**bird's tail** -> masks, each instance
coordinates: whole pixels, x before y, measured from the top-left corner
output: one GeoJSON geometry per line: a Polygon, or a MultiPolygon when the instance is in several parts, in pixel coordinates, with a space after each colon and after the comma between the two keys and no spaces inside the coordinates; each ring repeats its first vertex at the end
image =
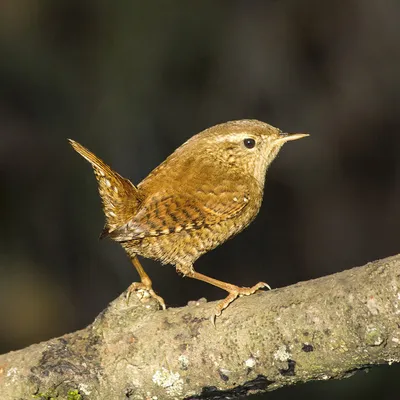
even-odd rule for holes
{"type": "Polygon", "coordinates": [[[138,190],[129,180],[124,178],[114,171],[98,157],[81,145],[73,140],[69,139],[70,143],[75,150],[92,165],[98,183],[99,193],[103,203],[103,209],[106,220],[106,224],[100,237],[102,238],[106,236],[122,225],[128,222],[137,212],[141,201],[138,190]]]}

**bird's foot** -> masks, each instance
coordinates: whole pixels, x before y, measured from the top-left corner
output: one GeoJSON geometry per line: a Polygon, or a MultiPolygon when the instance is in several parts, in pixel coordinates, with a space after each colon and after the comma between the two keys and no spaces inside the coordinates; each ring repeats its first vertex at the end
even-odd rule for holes
{"type": "Polygon", "coordinates": [[[263,282],[260,282],[255,285],[251,287],[240,287],[233,285],[229,285],[229,291],[227,287],[229,294],[225,299],[218,303],[215,312],[211,317],[211,321],[215,326],[216,317],[220,316],[223,310],[227,308],[237,297],[248,296],[253,294],[260,289],[265,288],[271,290],[271,288],[268,284],[263,282]]]}
{"type": "Polygon", "coordinates": [[[134,291],[136,293],[141,300],[147,297],[151,297],[153,298],[159,303],[163,310],[165,310],[166,306],[164,301],[162,297],[156,294],[152,288],[151,283],[150,285],[143,282],[135,282],[131,284],[127,290],[126,299],[128,304],[131,295],[134,291]]]}

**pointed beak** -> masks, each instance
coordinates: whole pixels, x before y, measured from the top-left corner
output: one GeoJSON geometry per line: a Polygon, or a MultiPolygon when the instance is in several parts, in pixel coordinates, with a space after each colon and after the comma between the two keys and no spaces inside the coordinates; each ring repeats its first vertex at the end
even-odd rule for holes
{"type": "Polygon", "coordinates": [[[289,141],[296,140],[309,136],[309,134],[301,133],[292,133],[294,134],[286,133],[283,132],[279,134],[279,137],[276,141],[275,139],[275,143],[284,143],[289,141]]]}

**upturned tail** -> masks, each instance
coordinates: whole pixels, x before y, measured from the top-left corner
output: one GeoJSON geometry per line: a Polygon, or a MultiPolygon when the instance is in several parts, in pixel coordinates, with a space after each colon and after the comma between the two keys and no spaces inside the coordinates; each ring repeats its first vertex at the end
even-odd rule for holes
{"type": "Polygon", "coordinates": [[[129,221],[137,212],[141,201],[138,189],[127,179],[124,178],[114,171],[105,163],[99,158],[87,149],[75,141],[68,139],[73,148],[77,152],[92,165],[98,183],[99,193],[102,200],[106,223],[102,232],[100,238],[107,236],[119,227],[129,221]]]}

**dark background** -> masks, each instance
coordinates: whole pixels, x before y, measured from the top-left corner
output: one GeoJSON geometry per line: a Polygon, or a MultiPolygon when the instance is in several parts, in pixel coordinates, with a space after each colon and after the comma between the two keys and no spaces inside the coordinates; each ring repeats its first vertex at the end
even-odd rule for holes
{"type": "MultiPolygon", "coordinates": [[[[263,279],[275,288],[329,274],[399,252],[400,208],[400,2],[396,0],[370,0],[326,1],[315,0],[245,1],[55,1],[1,0],[0,13],[0,353],[18,348],[84,327],[138,276],[120,246],[110,241],[97,241],[104,221],[92,170],[67,144],[67,136],[80,141],[136,184],[188,137],[216,123],[243,118],[257,118],[290,132],[310,132],[310,138],[287,144],[269,171],[263,205],[257,220],[242,234],[196,262],[197,270],[239,285],[251,285],[263,279]]],[[[322,382],[284,389],[264,397],[283,400],[292,396],[332,399],[397,398],[399,366],[378,368],[341,382],[322,382]]],[[[172,268],[143,260],[157,290],[170,306],[182,306],[193,298],[221,299],[225,294],[216,288],[178,276],[172,268]]]]}

